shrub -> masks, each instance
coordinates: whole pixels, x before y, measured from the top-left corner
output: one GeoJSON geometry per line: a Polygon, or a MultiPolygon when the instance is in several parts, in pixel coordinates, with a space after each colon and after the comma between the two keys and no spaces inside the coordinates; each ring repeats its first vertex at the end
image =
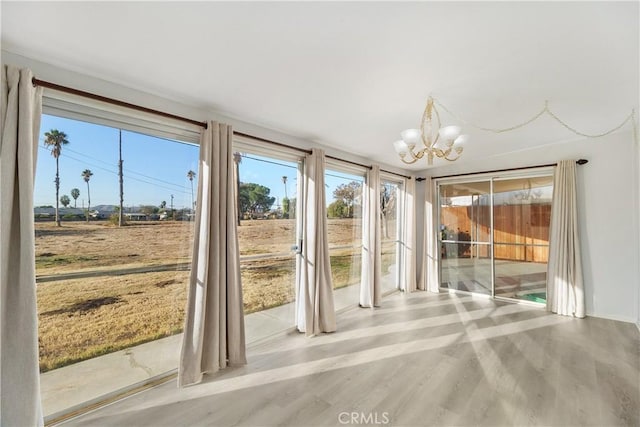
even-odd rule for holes
{"type": "MultiPolygon", "coordinates": [[[[109,217],[108,222],[113,225],[119,225],[119,213],[118,212],[111,214],[109,217]]],[[[123,225],[127,225],[125,220],[123,216],[122,226],[123,225]]]]}

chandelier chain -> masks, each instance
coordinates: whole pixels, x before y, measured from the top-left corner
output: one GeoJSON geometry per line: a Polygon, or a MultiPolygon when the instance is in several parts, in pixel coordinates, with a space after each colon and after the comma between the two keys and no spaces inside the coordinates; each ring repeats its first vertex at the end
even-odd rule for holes
{"type": "Polygon", "coordinates": [[[529,119],[516,125],[505,128],[493,128],[483,127],[465,120],[454,113],[445,106],[439,101],[439,100],[434,99],[435,103],[441,108],[457,120],[465,124],[476,128],[483,131],[498,133],[502,133],[512,131],[526,126],[537,120],[539,118],[546,113],[557,122],[568,130],[580,136],[588,138],[599,138],[613,133],[617,131],[630,121],[632,122],[634,139],[638,141],[637,126],[635,118],[635,109],[632,109],[631,113],[617,126],[607,131],[597,134],[588,134],[579,131],[562,120],[553,112],[549,109],[548,101],[545,101],[545,105],[539,112],[529,119]]]}

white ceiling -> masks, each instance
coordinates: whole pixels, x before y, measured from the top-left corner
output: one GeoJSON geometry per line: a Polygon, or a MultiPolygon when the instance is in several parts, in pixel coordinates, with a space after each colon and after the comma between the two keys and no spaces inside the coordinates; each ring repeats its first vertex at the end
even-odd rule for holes
{"type": "MultiPolygon", "coordinates": [[[[418,126],[427,96],[431,94],[466,121],[487,127],[506,127],[529,118],[541,109],[546,98],[557,114],[580,131],[597,133],[617,126],[639,102],[639,2],[524,2],[321,3],[299,2],[268,3],[74,2],[67,3],[1,2],[2,17],[2,49],[180,101],[351,152],[388,164],[402,166],[391,146],[402,129],[418,126]]],[[[524,129],[499,135],[466,127],[472,138],[464,154],[471,160],[576,137],[547,117],[524,129]]],[[[424,169],[426,165],[420,161],[412,169],[424,169]]],[[[445,122],[457,121],[442,113],[445,122]]]]}

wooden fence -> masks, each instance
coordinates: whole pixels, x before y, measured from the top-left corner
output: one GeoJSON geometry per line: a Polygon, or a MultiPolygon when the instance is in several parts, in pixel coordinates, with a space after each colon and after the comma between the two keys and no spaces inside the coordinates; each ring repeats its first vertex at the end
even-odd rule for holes
{"type": "MultiPolygon", "coordinates": [[[[551,207],[550,203],[532,204],[506,205],[494,206],[494,255],[496,259],[537,262],[548,262],[548,242],[551,207]]],[[[442,206],[440,224],[445,226],[441,238],[447,240],[490,242],[490,215],[489,206],[442,206]]],[[[442,250],[443,256],[470,257],[468,256],[489,257],[489,245],[474,245],[463,243],[461,244],[445,244],[442,250]]]]}

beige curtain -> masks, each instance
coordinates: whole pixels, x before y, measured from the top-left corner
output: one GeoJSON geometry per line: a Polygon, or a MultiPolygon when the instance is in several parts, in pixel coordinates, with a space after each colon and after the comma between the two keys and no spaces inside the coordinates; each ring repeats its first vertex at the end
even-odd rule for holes
{"type": "Polygon", "coordinates": [[[232,147],[233,132],[231,126],[210,121],[201,136],[195,232],[187,308],[178,379],[179,387],[200,382],[204,373],[215,372],[229,365],[246,365],[243,305],[237,230],[237,214],[232,147]]]}
{"type": "Polygon", "coordinates": [[[305,159],[303,180],[302,227],[300,239],[300,253],[297,261],[296,326],[300,332],[305,332],[308,337],[324,332],[332,332],[336,330],[336,323],[328,242],[324,172],[325,168],[325,156],[323,150],[313,149],[311,154],[307,155],[305,159]]]}
{"type": "Polygon", "coordinates": [[[373,165],[371,169],[367,171],[362,195],[363,211],[363,225],[362,238],[363,242],[362,253],[362,269],[359,306],[372,308],[380,305],[381,297],[381,230],[380,169],[379,165],[373,165]]]}
{"type": "Polygon", "coordinates": [[[40,392],[39,360],[35,271],[35,245],[33,215],[33,191],[42,103],[42,89],[33,87],[31,71],[10,66],[2,66],[0,173],[0,277],[1,283],[0,312],[0,426],[43,426],[40,392]]]}
{"type": "Polygon", "coordinates": [[[577,216],[577,203],[576,162],[572,160],[559,161],[555,171],[551,218],[549,248],[549,257],[547,275],[547,309],[554,313],[581,318],[585,317],[585,301],[580,252],[580,247],[577,216]]]}
{"type": "Polygon", "coordinates": [[[399,285],[400,289],[406,292],[414,292],[417,288],[416,265],[416,236],[415,201],[416,187],[414,178],[404,179],[403,202],[403,213],[401,243],[401,254],[400,283],[399,285]]]}
{"type": "Polygon", "coordinates": [[[437,236],[437,232],[436,228],[437,224],[436,218],[437,212],[437,193],[431,177],[426,177],[425,181],[423,181],[425,198],[424,207],[423,240],[424,242],[422,259],[420,263],[420,271],[418,285],[419,289],[437,293],[439,292],[438,274],[439,262],[437,236]]]}

